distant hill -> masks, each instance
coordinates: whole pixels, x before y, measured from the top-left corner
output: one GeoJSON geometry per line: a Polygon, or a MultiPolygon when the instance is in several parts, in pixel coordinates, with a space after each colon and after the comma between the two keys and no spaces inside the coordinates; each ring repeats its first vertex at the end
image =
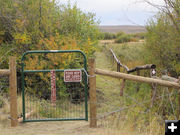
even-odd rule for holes
{"type": "Polygon", "coordinates": [[[99,26],[100,31],[103,32],[116,33],[120,31],[122,31],[129,34],[131,33],[135,33],[146,32],[146,28],[144,26],[140,26],[126,25],[118,25],[116,26],[99,26]]]}

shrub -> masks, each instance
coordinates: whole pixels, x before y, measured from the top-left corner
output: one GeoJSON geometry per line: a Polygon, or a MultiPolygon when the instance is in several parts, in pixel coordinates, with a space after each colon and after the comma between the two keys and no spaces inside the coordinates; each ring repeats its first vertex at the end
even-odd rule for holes
{"type": "Polygon", "coordinates": [[[145,39],[146,35],[146,33],[134,33],[136,34],[131,34],[132,37],[138,40],[142,40],[145,39]]]}
{"type": "Polygon", "coordinates": [[[176,76],[180,75],[180,70],[179,66],[180,60],[180,49],[179,45],[180,43],[179,34],[176,29],[176,28],[172,26],[172,23],[170,19],[164,13],[160,13],[152,20],[148,23],[147,28],[147,33],[146,46],[145,46],[148,53],[148,61],[153,63],[157,65],[157,67],[159,67],[161,71],[166,69],[172,76],[176,76]]]}
{"type": "Polygon", "coordinates": [[[132,37],[131,36],[130,42],[138,42],[139,40],[139,39],[132,37]]]}
{"type": "Polygon", "coordinates": [[[127,34],[121,31],[117,33],[116,36],[119,37],[123,35],[125,35],[127,34]]]}
{"type": "Polygon", "coordinates": [[[130,42],[132,38],[130,35],[123,34],[123,35],[117,37],[115,41],[115,43],[121,43],[130,42]]]}
{"type": "Polygon", "coordinates": [[[107,32],[101,34],[104,36],[102,36],[104,40],[116,39],[114,38],[116,38],[116,34],[111,33],[107,32]]]}

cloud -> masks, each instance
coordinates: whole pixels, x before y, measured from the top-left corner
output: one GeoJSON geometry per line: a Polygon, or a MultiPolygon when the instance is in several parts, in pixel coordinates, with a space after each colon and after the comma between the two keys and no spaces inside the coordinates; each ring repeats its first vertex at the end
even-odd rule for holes
{"type": "MultiPolygon", "coordinates": [[[[73,3],[77,3],[77,6],[82,10],[86,12],[91,12],[96,13],[98,19],[99,17],[101,21],[101,24],[110,24],[108,25],[117,24],[125,24],[125,23],[129,24],[133,24],[132,22],[142,25],[144,25],[145,24],[147,19],[157,13],[157,9],[151,6],[144,2],[144,0],[72,0],[69,2],[73,3]]],[[[163,0],[149,0],[152,2],[161,5],[163,1],[163,0]]],[[[67,3],[67,0],[60,0],[60,2],[65,3],[67,3]]]]}

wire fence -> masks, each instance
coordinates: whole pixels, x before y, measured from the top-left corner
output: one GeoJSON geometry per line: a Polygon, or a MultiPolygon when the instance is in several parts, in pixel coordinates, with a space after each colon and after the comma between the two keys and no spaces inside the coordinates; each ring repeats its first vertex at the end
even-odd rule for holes
{"type": "Polygon", "coordinates": [[[9,77],[5,76],[1,76],[0,79],[0,108],[5,104],[7,104],[8,94],[7,94],[9,90],[9,77]]]}
{"type": "MultiPolygon", "coordinates": [[[[140,133],[145,133],[149,135],[161,135],[165,133],[164,128],[165,120],[169,119],[174,120],[179,119],[178,94],[179,96],[178,90],[173,88],[169,88],[161,86],[156,85],[156,91],[154,95],[154,89],[151,85],[147,84],[139,83],[139,91],[137,91],[137,86],[136,82],[126,81],[123,96],[120,96],[120,93],[122,82],[120,79],[114,79],[110,77],[106,77],[97,75],[97,85],[96,83],[97,91],[97,122],[99,127],[104,127],[115,130],[120,130],[122,131],[127,130],[131,130],[136,131],[140,133]]],[[[109,52],[106,47],[102,47],[104,48],[103,53],[105,53],[107,58],[110,63],[110,67],[113,71],[117,69],[116,64],[112,60],[110,56],[112,55],[109,52]]],[[[149,76],[149,72],[144,71],[138,75],[149,76]]]]}
{"type": "MultiPolygon", "coordinates": [[[[128,90],[126,89],[122,98],[119,95],[119,88],[114,84],[117,84],[119,80],[110,79],[105,77],[99,76],[98,79],[101,78],[102,82],[101,81],[102,84],[104,80],[104,86],[100,86],[100,84],[97,84],[97,85],[99,92],[97,93],[97,97],[101,99],[97,101],[98,114],[97,118],[98,120],[98,126],[101,126],[111,128],[122,129],[122,130],[126,127],[130,126],[134,129],[140,132],[145,132],[150,134],[152,131],[151,127],[154,120],[155,119],[159,119],[156,121],[158,125],[160,125],[159,131],[157,134],[161,131],[165,132],[164,131],[164,121],[169,118],[174,119],[178,119],[178,103],[177,99],[178,91],[173,89],[169,89],[165,87],[158,87],[158,90],[162,91],[156,98],[154,106],[151,106],[152,102],[151,92],[147,85],[142,84],[140,87],[140,90],[137,94],[134,88],[128,90]]],[[[128,82],[128,85],[133,84],[133,82],[128,82]]]]}
{"type": "MultiPolygon", "coordinates": [[[[0,77],[0,109],[4,104],[8,104],[8,100],[9,98],[8,94],[9,90],[9,77],[2,74],[0,77]]],[[[0,52],[1,55],[0,60],[0,69],[4,69],[5,68],[4,63],[4,62],[8,63],[9,60],[7,56],[14,50],[12,49],[9,50],[5,52],[1,51],[0,52]]]]}

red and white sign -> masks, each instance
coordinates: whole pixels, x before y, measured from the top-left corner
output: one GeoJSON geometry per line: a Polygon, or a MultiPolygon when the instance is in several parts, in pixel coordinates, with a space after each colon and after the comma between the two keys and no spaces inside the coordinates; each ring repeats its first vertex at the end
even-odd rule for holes
{"type": "Polygon", "coordinates": [[[54,103],[56,102],[56,79],[55,70],[51,70],[50,75],[51,73],[51,102],[54,103]]]}
{"type": "Polygon", "coordinates": [[[81,70],[77,69],[72,69],[74,70],[64,70],[64,82],[81,82],[82,78],[82,75],[81,70]]]}

